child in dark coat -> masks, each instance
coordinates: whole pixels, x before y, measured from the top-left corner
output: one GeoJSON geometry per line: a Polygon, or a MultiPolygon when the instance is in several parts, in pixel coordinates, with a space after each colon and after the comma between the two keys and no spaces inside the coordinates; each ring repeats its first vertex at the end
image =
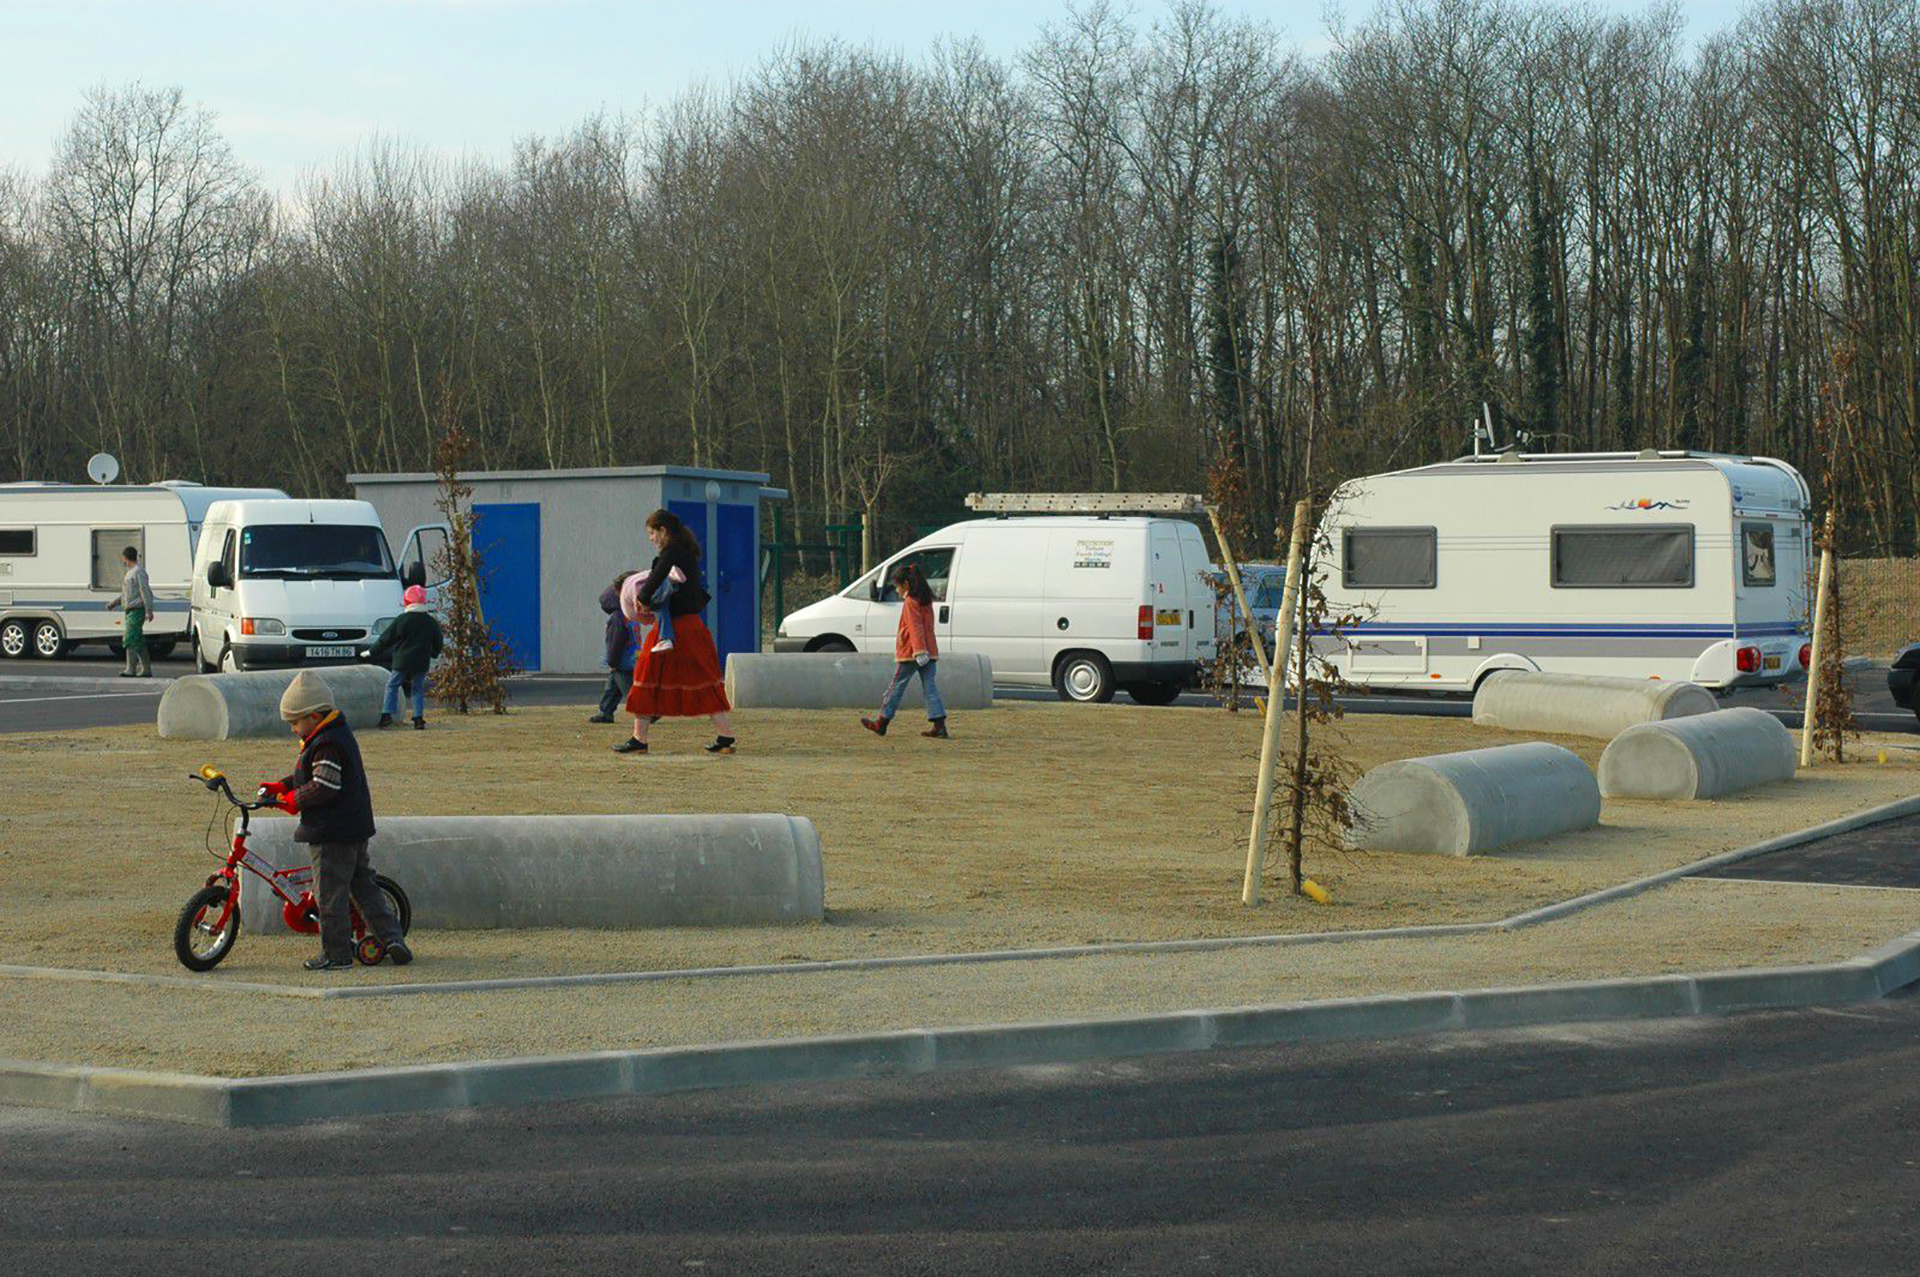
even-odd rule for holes
{"type": "Polygon", "coordinates": [[[441,626],[429,611],[425,589],[417,585],[408,588],[403,597],[406,611],[391,624],[366,655],[375,659],[389,652],[393,653],[392,670],[387,686],[378,728],[389,728],[398,709],[400,692],[404,689],[410,696],[413,710],[413,724],[416,730],[425,729],[424,707],[427,675],[432,662],[444,650],[441,626]]]}

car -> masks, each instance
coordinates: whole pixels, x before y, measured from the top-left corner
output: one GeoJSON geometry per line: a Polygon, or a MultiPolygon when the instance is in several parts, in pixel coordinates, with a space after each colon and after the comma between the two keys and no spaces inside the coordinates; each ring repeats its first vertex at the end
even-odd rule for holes
{"type": "Polygon", "coordinates": [[[1920,717],[1920,654],[1920,643],[1915,643],[1907,646],[1898,653],[1888,673],[1888,688],[1894,702],[1900,707],[1912,710],[1920,717]]]}
{"type": "MultiPolygon", "coordinates": [[[[1280,565],[1261,563],[1241,563],[1237,568],[1249,607],[1257,623],[1259,636],[1266,651],[1271,654],[1284,591],[1285,568],[1280,565]]],[[[1223,570],[1218,564],[1208,564],[1205,575],[1217,594],[1215,617],[1217,642],[1222,649],[1241,640],[1246,634],[1246,627],[1223,570]]]]}

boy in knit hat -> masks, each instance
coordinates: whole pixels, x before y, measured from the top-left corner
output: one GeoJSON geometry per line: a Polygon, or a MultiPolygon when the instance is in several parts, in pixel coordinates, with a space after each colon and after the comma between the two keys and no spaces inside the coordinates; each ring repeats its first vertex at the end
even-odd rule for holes
{"type": "Polygon", "coordinates": [[[357,905],[368,928],[385,944],[388,956],[398,966],[413,960],[399,923],[377,887],[367,845],[375,832],[371,799],[357,741],[334,704],[329,686],[312,670],[300,670],[283,694],[279,711],[302,746],[292,775],[260,787],[283,810],[301,817],[293,841],[308,845],[314,865],[322,954],[305,962],[307,970],[326,971],[352,968],[354,961],[349,899],[357,905]]]}

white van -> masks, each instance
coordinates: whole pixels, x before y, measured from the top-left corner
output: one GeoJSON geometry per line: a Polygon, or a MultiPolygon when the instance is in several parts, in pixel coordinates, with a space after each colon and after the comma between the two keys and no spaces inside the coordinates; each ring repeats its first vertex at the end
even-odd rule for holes
{"type": "Polygon", "coordinates": [[[129,545],[140,552],[153,591],[156,615],[147,619],[145,630],[152,656],[167,657],[189,629],[189,582],[198,537],[206,512],[217,502],[239,498],[285,498],[275,489],[209,488],[180,480],[145,486],[85,485],[31,482],[0,485],[0,656],[57,658],[81,643],[117,644],[122,635],[123,615],[107,606],[119,596],[124,572],[121,555],[129,545]]]}
{"type": "Polygon", "coordinates": [[[1195,682],[1199,665],[1212,661],[1216,645],[1213,592],[1203,578],[1209,555],[1198,527],[1178,518],[1062,516],[996,518],[956,523],[909,546],[838,593],[784,617],[774,638],[774,651],[837,651],[893,653],[900,603],[887,580],[895,566],[908,559],[918,563],[933,589],[937,639],[942,651],[989,656],[996,684],[1055,688],[1063,700],[1105,703],[1121,688],[1142,704],[1166,704],[1195,682]]]}
{"type": "Polygon", "coordinates": [[[1767,458],[1650,450],[1642,453],[1488,455],[1354,480],[1338,489],[1320,526],[1324,555],[1314,569],[1333,614],[1357,617],[1337,635],[1316,635],[1316,647],[1351,682],[1380,687],[1471,691],[1493,670],[1513,669],[1690,681],[1712,689],[1781,682],[1804,674],[1807,661],[1808,486],[1792,466],[1767,458]]]}
{"type": "MultiPolygon", "coordinates": [[[[403,584],[417,583],[418,567],[409,564],[410,581],[403,581],[373,506],[358,500],[244,500],[217,503],[208,511],[192,576],[192,610],[197,664],[203,672],[291,666],[349,664],[402,611],[403,584]]],[[[426,529],[415,529],[408,540],[415,543],[426,529]]]]}

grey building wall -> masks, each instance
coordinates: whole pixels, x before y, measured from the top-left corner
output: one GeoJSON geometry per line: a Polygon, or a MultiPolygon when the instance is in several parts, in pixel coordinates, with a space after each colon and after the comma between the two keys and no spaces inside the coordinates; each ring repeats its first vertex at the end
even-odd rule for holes
{"type": "MultiPolygon", "coordinates": [[[[594,673],[604,668],[604,615],[598,608],[598,594],[621,571],[645,567],[654,555],[643,528],[647,515],[673,501],[707,502],[710,491],[717,503],[759,504],[764,495],[779,500],[786,494],[766,488],[766,474],[657,466],[549,472],[483,472],[461,475],[473,489],[473,504],[526,503],[538,505],[541,549],[540,616],[541,671],[549,673],[594,673]]],[[[375,506],[397,558],[406,554],[405,540],[414,528],[443,521],[435,506],[437,482],[431,474],[363,474],[347,476],[358,497],[375,506]]],[[[753,562],[758,563],[757,520],[753,562]]]]}

